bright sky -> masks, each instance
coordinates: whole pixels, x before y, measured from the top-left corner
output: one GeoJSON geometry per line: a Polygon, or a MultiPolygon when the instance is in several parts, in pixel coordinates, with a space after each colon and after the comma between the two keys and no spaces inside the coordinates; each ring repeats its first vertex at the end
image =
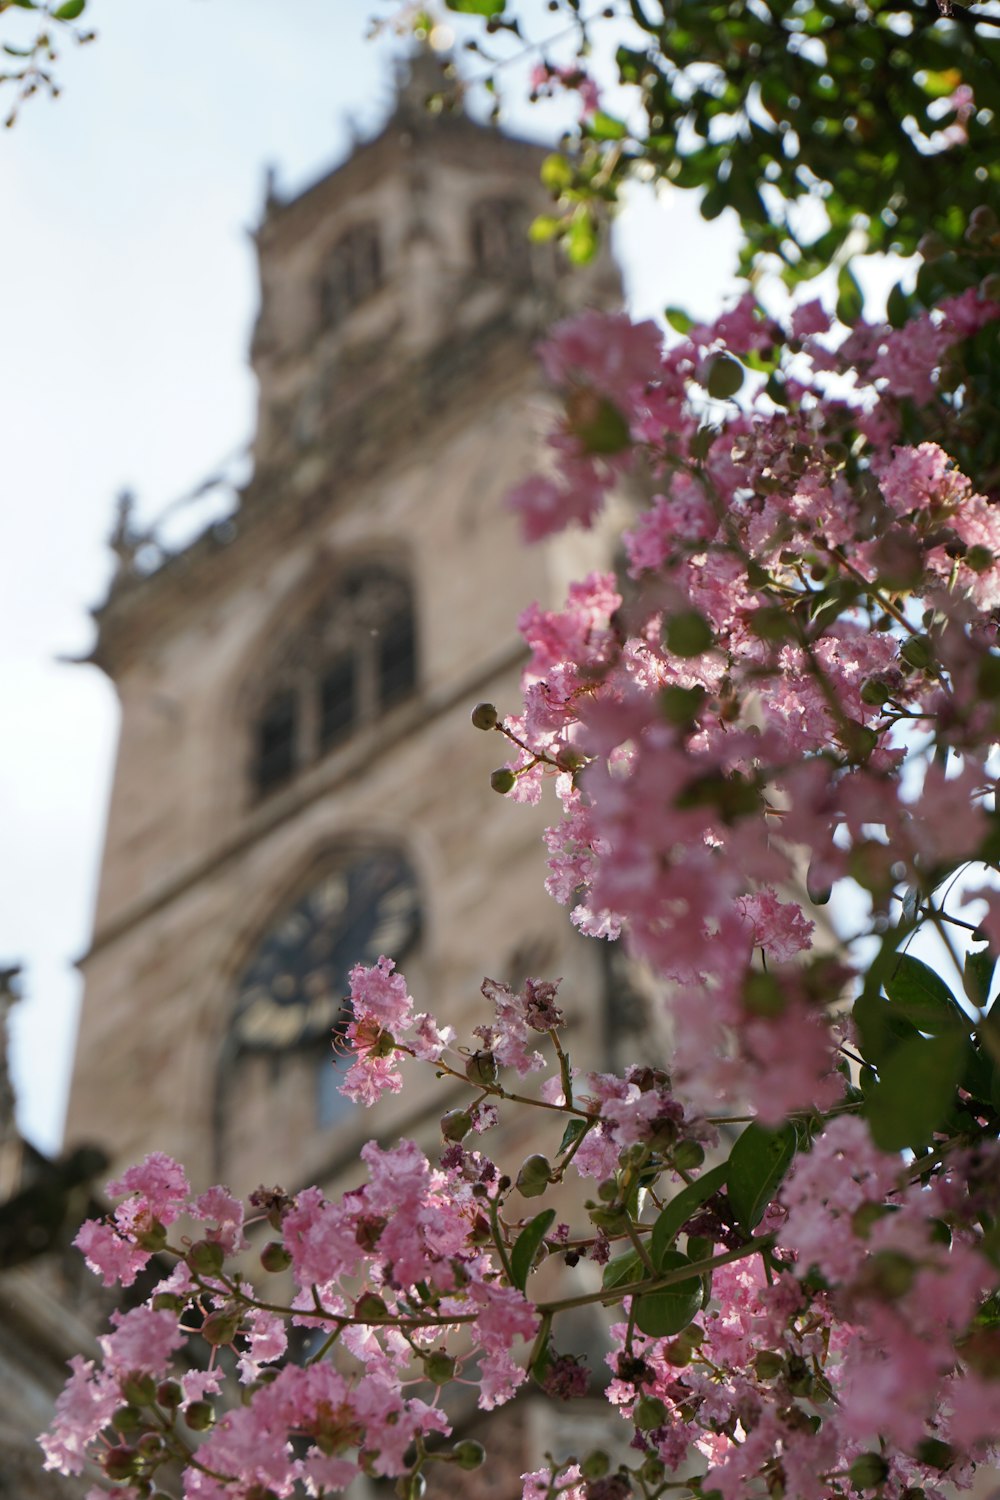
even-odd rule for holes
{"type": "MultiPolygon", "coordinates": [[[[390,6],[367,0],[90,0],[86,14],[100,39],[59,59],[63,98],[28,102],[15,128],[0,135],[0,416],[3,494],[0,503],[0,699],[5,709],[0,751],[0,815],[5,857],[0,868],[0,963],[25,963],[25,997],[13,1017],[14,1069],[23,1131],[44,1150],[58,1150],[79,993],[73,961],[87,948],[117,727],[115,693],[97,669],[60,660],[87,655],[94,635],[88,609],[103,598],[111,568],[106,544],[116,494],[127,485],[138,493],[141,519],[152,519],[246,445],[252,428],[255,389],[245,360],[257,297],[249,228],[259,216],[265,164],[277,164],[281,189],[296,191],[346,155],[353,128],[365,135],[375,130],[392,100],[390,41],[364,41],[368,17],[390,6]]],[[[639,199],[625,216],[618,233],[634,310],[646,315],[678,302],[706,315],[716,306],[734,260],[734,233],[727,223],[702,224],[687,197],[639,199]]],[[[558,121],[521,112],[515,118],[520,133],[556,138],[558,121]]],[[[207,516],[203,505],[179,510],[177,522],[192,529],[207,516]]],[[[0,39],[8,40],[25,13],[0,17],[0,39]]]]}

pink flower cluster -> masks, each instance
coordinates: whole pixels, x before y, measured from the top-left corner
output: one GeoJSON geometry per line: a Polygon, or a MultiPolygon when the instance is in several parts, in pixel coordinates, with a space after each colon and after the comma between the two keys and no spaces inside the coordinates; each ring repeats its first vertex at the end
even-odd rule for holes
{"type": "Polygon", "coordinates": [[[531,536],[581,518],[588,525],[601,495],[639,454],[658,491],[624,537],[632,586],[599,574],[574,587],[562,612],[529,609],[520,622],[529,651],[523,716],[507,721],[520,744],[509,764],[517,800],[537,800],[550,773],[564,816],[548,833],[550,893],[573,906],[573,920],[591,936],[627,936],[630,947],[669,985],[676,1040],[674,1076],[697,1109],[718,1098],[749,1103],[771,1123],[800,1108],[829,1108],[844,1088],[828,1016],[851,977],[810,954],[818,920],[803,897],[803,850],[810,851],[809,891],[823,897],[838,880],[859,880],[881,921],[901,884],[922,890],[939,860],[974,859],[986,838],[995,716],[970,703],[958,710],[952,680],[973,678],[989,652],[989,617],[1000,605],[1000,521],[995,497],[978,495],[936,442],[899,443],[901,402],[937,400],[936,372],[947,352],[1000,314],[1000,305],[971,291],[897,331],[861,325],[840,348],[822,342],[830,323],[815,304],[795,311],[788,332],[745,296],[733,310],[664,351],[656,327],[588,312],[557,329],[541,352],[546,373],[565,393],[567,415],[554,434],[556,475],[528,482],[511,497],[531,536]],[[705,423],[697,404],[720,359],[773,357],[793,343],[797,351],[784,406],[730,404],[705,423]],[[963,756],[947,776],[927,761],[924,741],[905,733],[914,722],[963,756]],[[589,394],[588,419],[621,436],[613,454],[589,451],[579,392],[589,394]],[[828,374],[851,370],[859,387],[855,399],[826,395],[828,374]],[[544,517],[531,501],[537,483],[549,486],[544,517]]]}

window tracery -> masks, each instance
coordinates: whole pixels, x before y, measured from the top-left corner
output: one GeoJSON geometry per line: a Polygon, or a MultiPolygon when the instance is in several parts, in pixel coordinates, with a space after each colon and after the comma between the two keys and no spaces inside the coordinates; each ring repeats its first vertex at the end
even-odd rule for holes
{"type": "Polygon", "coordinates": [[[293,777],[414,694],[417,688],[417,653],[411,588],[399,574],[380,567],[366,567],[349,573],[292,636],[269,674],[252,727],[252,787],[255,798],[261,799],[291,781],[293,777]]]}
{"type": "Polygon", "coordinates": [[[375,293],[384,283],[384,268],[382,248],[378,227],[370,222],[354,226],[344,234],[334,247],[328,260],[321,291],[321,309],[324,323],[331,326],[340,322],[356,307],[375,293]]]}
{"type": "Polygon", "coordinates": [[[507,279],[527,280],[531,274],[531,249],[528,237],[528,210],[519,199],[507,197],[493,197],[482,200],[474,206],[470,222],[470,239],[473,264],[478,272],[507,279]]]}

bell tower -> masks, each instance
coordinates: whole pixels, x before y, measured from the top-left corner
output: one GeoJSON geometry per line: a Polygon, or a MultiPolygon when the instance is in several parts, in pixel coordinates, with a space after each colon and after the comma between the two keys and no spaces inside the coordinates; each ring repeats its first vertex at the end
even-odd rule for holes
{"type": "Polygon", "coordinates": [[[470,708],[485,697],[513,709],[523,657],[515,617],[533,598],[554,606],[571,578],[606,561],[599,537],[577,535],[525,552],[501,498],[538,459],[529,411],[543,400],[532,350],[544,329],[574,303],[617,300],[618,280],[608,260],[566,277],[551,246],[530,243],[526,226],[547,205],[538,175],[545,151],[451,112],[427,113],[425,63],[420,62],[383,131],[293,201],[269,199],[256,236],[262,300],[250,354],[260,390],[253,474],[232,517],[173,554],[151,557],[130,537],[127,507],[116,532],[120,569],[98,617],[94,659],[117,685],[123,720],[68,1118],[67,1140],[102,1143],[118,1165],[157,1148],[178,1156],[200,1187],[221,1179],[246,1192],[264,1177],[289,1187],[338,1175],[372,1134],[420,1132],[422,1111],[447,1108],[443,1089],[425,1104],[411,1088],[369,1113],[338,1095],[329,1038],[343,1022],[348,967],[385,953],[398,959],[418,1002],[461,1031],[482,1020],[482,974],[521,981],[527,973],[561,974],[575,1004],[600,1004],[600,954],[572,932],[563,911],[541,898],[543,810],[508,806],[490,790],[488,772],[506,757],[469,727],[470,708]]]}

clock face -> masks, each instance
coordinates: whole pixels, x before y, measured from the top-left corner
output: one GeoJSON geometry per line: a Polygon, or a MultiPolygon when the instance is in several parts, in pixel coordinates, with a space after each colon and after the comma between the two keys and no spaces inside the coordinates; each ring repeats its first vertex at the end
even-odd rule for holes
{"type": "Polygon", "coordinates": [[[347,860],[331,869],[278,918],[262,940],[240,978],[232,1036],[241,1050],[281,1050],[310,1045],[350,1019],[348,1003],[349,971],[356,963],[373,964],[381,954],[400,960],[419,935],[420,909],[415,876],[404,858],[396,851],[379,851],[347,860]]]}

